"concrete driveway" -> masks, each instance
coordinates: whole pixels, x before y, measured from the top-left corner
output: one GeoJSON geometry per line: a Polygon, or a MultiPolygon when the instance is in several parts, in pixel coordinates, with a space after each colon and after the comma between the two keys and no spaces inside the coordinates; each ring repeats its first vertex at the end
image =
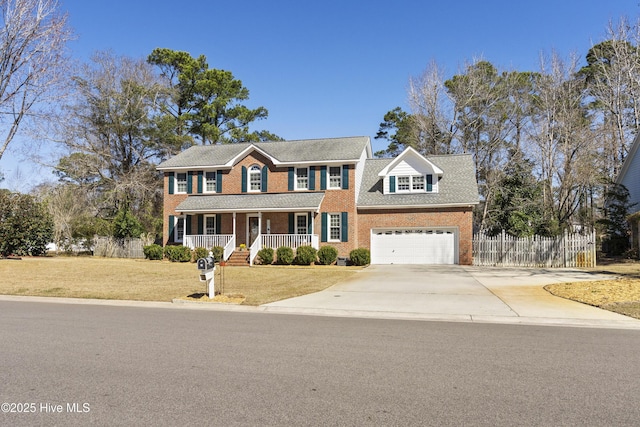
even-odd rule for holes
{"type": "Polygon", "coordinates": [[[545,324],[640,329],[640,321],[601,309],[553,296],[542,288],[547,284],[611,278],[574,269],[541,269],[495,268],[462,266],[394,265],[374,265],[362,270],[352,279],[321,292],[272,303],[261,306],[264,311],[364,317],[510,323],[531,324],[545,324]]]}

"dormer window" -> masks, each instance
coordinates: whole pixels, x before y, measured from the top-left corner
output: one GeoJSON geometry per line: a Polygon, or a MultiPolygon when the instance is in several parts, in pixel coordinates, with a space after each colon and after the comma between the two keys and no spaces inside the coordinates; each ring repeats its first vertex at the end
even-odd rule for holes
{"type": "Polygon", "coordinates": [[[249,191],[256,192],[261,192],[261,169],[259,165],[254,165],[249,168],[249,191]]]}
{"type": "MultiPolygon", "coordinates": [[[[395,182],[396,185],[395,192],[401,193],[404,192],[425,192],[425,175],[410,175],[408,176],[397,176],[395,182]]],[[[427,192],[431,192],[433,189],[427,188],[427,192]]],[[[391,187],[391,191],[393,192],[393,188],[391,187]]]]}
{"type": "Polygon", "coordinates": [[[424,176],[420,175],[419,176],[415,176],[411,177],[412,179],[412,188],[411,186],[412,191],[416,191],[420,192],[425,190],[425,182],[424,176]]]}

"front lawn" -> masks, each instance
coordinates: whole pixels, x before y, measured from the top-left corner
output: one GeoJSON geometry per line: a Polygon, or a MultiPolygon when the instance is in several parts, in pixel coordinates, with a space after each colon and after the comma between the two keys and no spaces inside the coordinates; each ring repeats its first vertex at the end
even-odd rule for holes
{"type": "MultiPolygon", "coordinates": [[[[206,293],[206,284],[199,281],[197,266],[192,263],[173,263],[166,261],[155,261],[89,257],[60,257],[24,258],[20,260],[0,259],[0,294],[81,298],[152,301],[166,301],[206,293]]],[[[351,277],[360,267],[315,266],[309,267],[285,266],[268,266],[264,267],[217,267],[214,280],[223,285],[223,294],[234,296],[244,296],[244,305],[258,305],[322,290],[351,277]]]]}
{"type": "Polygon", "coordinates": [[[640,262],[626,261],[628,262],[616,262],[604,264],[589,270],[593,272],[611,274],[613,280],[593,281],[547,285],[545,289],[554,295],[591,305],[610,311],[640,319],[640,262]]]}

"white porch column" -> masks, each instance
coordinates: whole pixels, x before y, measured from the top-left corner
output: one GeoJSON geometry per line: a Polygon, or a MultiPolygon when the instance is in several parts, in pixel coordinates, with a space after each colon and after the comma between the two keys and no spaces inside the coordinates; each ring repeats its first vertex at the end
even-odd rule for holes
{"type": "Polygon", "coordinates": [[[258,212],[258,235],[260,236],[262,233],[262,213],[260,212],[258,212]]]}
{"type": "Polygon", "coordinates": [[[235,238],[236,234],[236,212],[233,212],[232,216],[233,220],[233,235],[235,238]]]}

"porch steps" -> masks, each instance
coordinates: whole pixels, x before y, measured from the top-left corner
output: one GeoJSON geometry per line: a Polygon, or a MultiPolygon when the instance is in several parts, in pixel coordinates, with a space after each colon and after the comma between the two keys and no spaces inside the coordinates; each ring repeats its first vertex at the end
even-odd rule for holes
{"type": "Polygon", "coordinates": [[[246,250],[241,252],[239,249],[236,249],[229,258],[226,263],[227,266],[250,266],[249,260],[250,252],[246,250]]]}

